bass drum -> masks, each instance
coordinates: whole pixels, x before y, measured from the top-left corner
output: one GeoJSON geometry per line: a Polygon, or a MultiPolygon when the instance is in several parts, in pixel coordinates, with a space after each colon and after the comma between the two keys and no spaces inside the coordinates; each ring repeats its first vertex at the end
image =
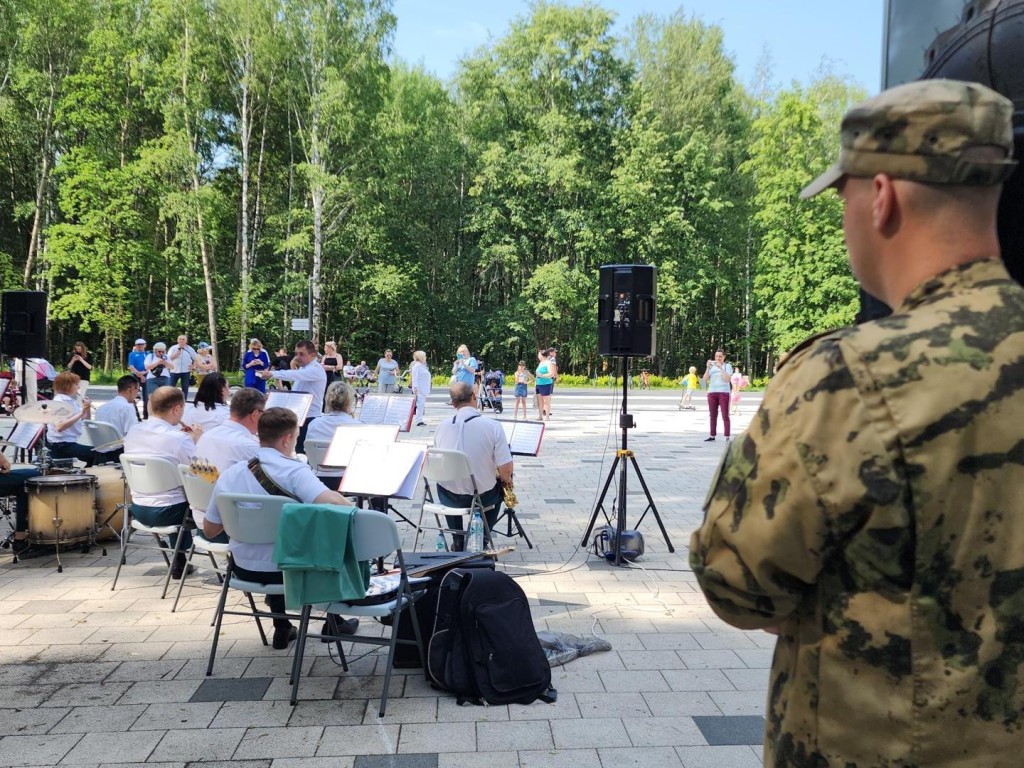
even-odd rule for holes
{"type": "Polygon", "coordinates": [[[95,493],[95,520],[97,540],[117,539],[122,530],[124,519],[124,511],[126,484],[122,468],[118,464],[108,466],[96,466],[89,469],[89,473],[96,478],[95,493]]]}
{"type": "Polygon", "coordinates": [[[94,499],[94,488],[95,478],[87,475],[47,475],[28,479],[25,485],[28,496],[28,540],[34,544],[48,545],[57,544],[63,545],[91,541],[95,522],[94,499]]]}

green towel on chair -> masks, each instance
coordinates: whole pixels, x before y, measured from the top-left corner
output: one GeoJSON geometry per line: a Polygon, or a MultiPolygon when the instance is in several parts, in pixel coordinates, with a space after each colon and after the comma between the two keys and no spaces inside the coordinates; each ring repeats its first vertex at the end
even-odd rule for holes
{"type": "Polygon", "coordinates": [[[287,610],[299,610],[303,605],[360,599],[365,597],[369,581],[369,563],[356,561],[350,529],[356,511],[355,507],[293,503],[284,505],[278,528],[274,549],[274,559],[284,574],[285,598],[287,610]]]}

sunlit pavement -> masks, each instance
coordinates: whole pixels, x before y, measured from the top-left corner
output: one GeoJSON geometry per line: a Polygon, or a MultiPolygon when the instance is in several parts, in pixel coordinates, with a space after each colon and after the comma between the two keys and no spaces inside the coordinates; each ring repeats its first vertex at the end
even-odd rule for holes
{"type": "MultiPolygon", "coordinates": [[[[714,469],[726,445],[720,426],[718,441],[709,444],[705,399],[695,398],[696,411],[678,411],[679,391],[629,392],[629,409],[638,423],[628,438],[676,552],[670,553],[650,513],[641,524],[648,553],[632,568],[615,568],[578,546],[620,442],[618,390],[557,390],[539,457],[517,457],[515,475],[519,514],[535,547],[530,551],[521,540],[499,564],[527,591],[537,628],[606,638],[614,650],[578,659],[552,671],[559,698],[555,704],[463,707],[429,687],[419,671],[397,670],[384,718],[377,718],[385,651],[362,657],[344,674],[318,642],[307,645],[298,706],[288,705],[290,654],[263,646],[250,619],[226,617],[213,681],[205,677],[217,583],[208,572],[187,582],[178,612],[171,613],[172,599],[160,600],[163,569],[153,553],[131,554],[116,591],[109,590],[117,560],[116,550],[65,554],[63,574],[49,556],[12,565],[9,549],[0,554],[0,681],[4,696],[0,711],[0,765],[222,765],[325,768],[381,766],[619,768],[628,766],[748,768],[760,765],[760,733],[773,637],[731,629],[712,614],[689,571],[687,545],[714,469]]],[[[436,422],[451,412],[439,391],[428,402],[427,424],[401,439],[429,443],[436,422]]],[[[627,514],[632,527],[648,502],[632,469],[627,478],[627,514]]],[[[746,394],[732,428],[736,434],[747,426],[760,397],[746,394]]],[[[419,501],[395,503],[402,514],[418,515],[419,501]]],[[[93,387],[90,394],[97,402],[110,397],[111,388],[93,387]]],[[[617,472],[605,503],[609,511],[616,496],[617,472]]],[[[503,418],[511,417],[512,399],[505,397],[503,418]]],[[[400,524],[411,547],[413,531],[400,524]]]]}

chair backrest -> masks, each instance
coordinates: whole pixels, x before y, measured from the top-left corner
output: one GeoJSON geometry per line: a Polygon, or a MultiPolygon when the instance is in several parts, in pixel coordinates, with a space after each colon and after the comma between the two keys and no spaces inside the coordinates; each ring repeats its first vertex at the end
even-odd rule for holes
{"type": "Polygon", "coordinates": [[[205,511],[209,505],[214,487],[214,483],[192,473],[187,465],[178,465],[178,469],[185,495],[190,507],[196,510],[205,511]]]}
{"type": "Polygon", "coordinates": [[[401,547],[401,540],[396,521],[387,514],[367,509],[356,509],[350,530],[352,532],[355,560],[371,560],[389,555],[401,547]]]}
{"type": "Polygon", "coordinates": [[[304,448],[308,463],[310,467],[314,472],[318,472],[323,462],[325,456],[330,445],[330,441],[322,440],[309,440],[307,439],[304,444],[304,448]]]}
{"type": "Polygon", "coordinates": [[[216,509],[219,514],[225,531],[233,542],[248,544],[273,544],[276,539],[278,525],[284,504],[293,503],[293,499],[287,497],[257,494],[237,494],[223,493],[216,496],[216,509]]]}
{"type": "Polygon", "coordinates": [[[123,437],[113,425],[105,422],[93,420],[81,420],[83,430],[80,437],[82,443],[92,447],[102,447],[123,441],[123,437]]]}
{"type": "Polygon", "coordinates": [[[167,459],[136,454],[122,454],[120,460],[125,472],[125,479],[130,490],[135,494],[152,495],[182,487],[182,481],[175,463],[167,459]]]}
{"type": "Polygon", "coordinates": [[[465,453],[450,449],[432,448],[428,449],[422,471],[422,475],[425,479],[438,483],[442,483],[468,478],[473,478],[469,460],[465,453]]]}

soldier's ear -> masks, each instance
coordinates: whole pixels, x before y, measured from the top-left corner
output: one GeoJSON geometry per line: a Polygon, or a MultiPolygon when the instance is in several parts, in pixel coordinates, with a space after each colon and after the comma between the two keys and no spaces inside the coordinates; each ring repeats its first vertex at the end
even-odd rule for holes
{"type": "Polygon", "coordinates": [[[897,191],[892,179],[887,174],[876,174],[872,179],[872,192],[871,203],[872,225],[875,230],[884,236],[888,237],[898,228],[900,217],[900,209],[897,191]]]}

